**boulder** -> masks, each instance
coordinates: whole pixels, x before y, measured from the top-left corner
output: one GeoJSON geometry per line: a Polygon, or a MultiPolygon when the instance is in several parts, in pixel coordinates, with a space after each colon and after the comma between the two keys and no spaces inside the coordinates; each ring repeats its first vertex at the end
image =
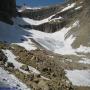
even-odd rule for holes
{"type": "Polygon", "coordinates": [[[7,58],[4,54],[2,50],[0,50],[0,61],[4,63],[7,61],[7,58]]]}
{"type": "Polygon", "coordinates": [[[14,69],[12,68],[16,67],[12,64],[14,63],[8,62],[7,62],[6,67],[14,69]]]}
{"type": "Polygon", "coordinates": [[[29,71],[29,67],[26,65],[22,65],[22,67],[19,67],[22,69],[26,71],[29,71]]]}

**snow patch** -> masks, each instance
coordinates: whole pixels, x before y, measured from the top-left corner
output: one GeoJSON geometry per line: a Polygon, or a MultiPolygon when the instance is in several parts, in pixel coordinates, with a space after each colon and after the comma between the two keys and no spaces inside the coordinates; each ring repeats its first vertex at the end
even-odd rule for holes
{"type": "Polygon", "coordinates": [[[33,35],[29,32],[28,32],[22,28],[18,26],[16,20],[14,25],[10,25],[2,22],[0,22],[0,31],[1,29],[0,36],[0,41],[5,41],[9,43],[16,44],[17,44],[25,48],[26,49],[30,50],[34,49],[35,51],[36,48],[34,44],[33,46],[33,44],[30,40],[25,37],[27,35],[31,36],[33,35]]]}
{"type": "Polygon", "coordinates": [[[86,64],[90,64],[90,59],[86,58],[81,58],[83,59],[79,61],[79,63],[86,64]]]}
{"type": "Polygon", "coordinates": [[[53,15],[45,19],[41,20],[35,20],[28,18],[23,17],[22,19],[27,23],[31,25],[38,25],[46,23],[55,15],[53,15]]]}
{"type": "Polygon", "coordinates": [[[76,3],[71,3],[73,4],[69,4],[68,6],[61,10],[61,12],[63,12],[69,10],[74,7],[75,7],[76,3]]]}
{"type": "Polygon", "coordinates": [[[75,8],[75,10],[79,10],[83,7],[81,6],[79,6],[75,8]]]}
{"type": "Polygon", "coordinates": [[[4,83],[9,85],[11,89],[20,90],[32,90],[29,88],[18,79],[13,75],[11,74],[7,71],[6,71],[0,67],[0,74],[1,78],[0,76],[0,81],[4,83]]]}
{"type": "Polygon", "coordinates": [[[50,21],[49,19],[49,23],[51,21],[62,20],[64,18],[60,16],[61,17],[51,19],[50,21]]]}
{"type": "Polygon", "coordinates": [[[90,53],[90,47],[86,47],[82,45],[80,45],[80,47],[76,49],[76,52],[85,53],[90,53]]]}
{"type": "Polygon", "coordinates": [[[66,73],[66,75],[70,81],[71,81],[73,85],[78,86],[90,86],[90,70],[66,70],[67,75],[66,73]]]}
{"type": "Polygon", "coordinates": [[[75,54],[74,48],[73,50],[71,46],[71,45],[75,39],[76,38],[71,35],[69,38],[65,39],[65,37],[68,31],[75,27],[79,25],[79,21],[76,21],[73,25],[67,28],[65,27],[59,31],[58,31],[54,33],[47,33],[39,31],[33,30],[28,31],[32,33],[32,37],[34,40],[45,48],[56,53],[63,54],[75,54]]]}
{"type": "Polygon", "coordinates": [[[23,41],[23,43],[15,43],[18,45],[25,48],[27,50],[33,50],[37,49],[31,41],[29,38],[28,41],[23,41]]]}
{"type": "Polygon", "coordinates": [[[27,6],[23,5],[22,7],[18,9],[18,12],[22,12],[26,10],[26,9],[35,10],[40,9],[42,8],[36,7],[32,7],[34,8],[27,6]]]}
{"type": "Polygon", "coordinates": [[[73,29],[74,27],[78,27],[79,29],[80,25],[80,22],[81,21],[77,20],[73,23],[73,27],[72,25],[73,29]]]}
{"type": "MultiPolygon", "coordinates": [[[[15,68],[26,74],[30,74],[28,72],[21,69],[19,68],[23,65],[25,65],[21,63],[14,59],[18,58],[9,50],[3,50],[4,54],[7,56],[8,60],[7,62],[9,62],[14,63],[12,64],[16,67],[15,68]]],[[[29,70],[33,72],[33,73],[40,74],[40,72],[34,68],[30,66],[29,65],[29,70]]]]}

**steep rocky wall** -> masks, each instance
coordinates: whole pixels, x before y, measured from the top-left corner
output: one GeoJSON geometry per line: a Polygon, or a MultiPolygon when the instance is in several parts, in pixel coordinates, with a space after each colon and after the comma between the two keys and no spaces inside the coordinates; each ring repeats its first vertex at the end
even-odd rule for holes
{"type": "Polygon", "coordinates": [[[0,20],[8,23],[12,24],[12,22],[10,20],[11,17],[15,17],[16,15],[16,0],[1,0],[0,3],[0,20]]]}
{"type": "Polygon", "coordinates": [[[26,28],[33,29],[41,31],[50,33],[55,32],[59,30],[65,26],[66,25],[66,21],[63,21],[59,22],[49,22],[39,25],[20,25],[21,27],[26,28]]]}
{"type": "Polygon", "coordinates": [[[18,14],[21,15],[22,17],[26,17],[37,20],[41,20],[46,18],[52,15],[61,10],[62,6],[63,5],[55,5],[57,6],[53,6],[40,9],[32,10],[34,9],[29,10],[31,9],[27,9],[20,13],[18,14]]]}

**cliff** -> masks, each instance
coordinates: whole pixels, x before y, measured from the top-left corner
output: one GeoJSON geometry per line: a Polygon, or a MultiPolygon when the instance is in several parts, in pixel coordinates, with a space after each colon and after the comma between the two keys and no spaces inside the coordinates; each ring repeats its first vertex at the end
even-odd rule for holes
{"type": "Polygon", "coordinates": [[[13,24],[13,21],[12,23],[11,18],[16,16],[16,1],[14,0],[2,0],[0,3],[0,20],[10,24],[13,24]]]}

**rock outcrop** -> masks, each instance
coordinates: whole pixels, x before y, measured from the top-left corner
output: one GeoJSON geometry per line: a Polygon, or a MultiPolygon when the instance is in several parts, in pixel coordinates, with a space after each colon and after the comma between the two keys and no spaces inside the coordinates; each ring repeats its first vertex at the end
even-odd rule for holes
{"type": "Polygon", "coordinates": [[[64,20],[57,20],[59,21],[54,21],[56,22],[52,21],[42,24],[38,25],[20,25],[21,27],[26,28],[33,29],[45,32],[52,33],[59,30],[65,26],[66,25],[66,21],[64,20]]]}
{"type": "Polygon", "coordinates": [[[4,65],[7,60],[7,58],[1,50],[0,51],[0,67],[4,65]]]}
{"type": "Polygon", "coordinates": [[[0,20],[6,22],[10,24],[12,24],[14,23],[10,20],[11,18],[16,16],[16,1],[14,0],[1,0],[0,5],[0,20]]]}
{"type": "Polygon", "coordinates": [[[39,9],[34,9],[36,10],[30,9],[26,9],[18,14],[21,16],[24,17],[28,17],[32,19],[39,20],[45,19],[46,18],[56,13],[62,9],[62,5],[57,5],[55,6],[47,7],[39,9]]]}

